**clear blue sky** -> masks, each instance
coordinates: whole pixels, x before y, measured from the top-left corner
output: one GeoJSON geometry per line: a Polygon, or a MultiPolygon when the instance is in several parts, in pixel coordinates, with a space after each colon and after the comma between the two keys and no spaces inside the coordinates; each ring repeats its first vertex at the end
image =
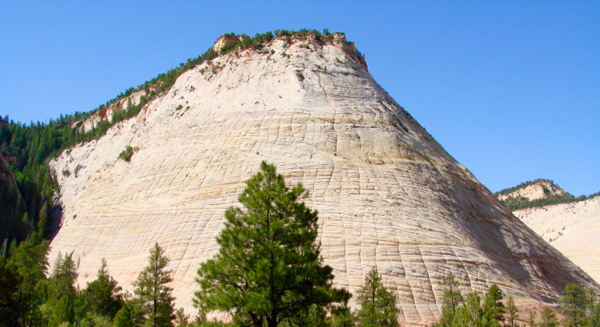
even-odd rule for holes
{"type": "Polygon", "coordinates": [[[366,1],[321,1],[294,3],[287,1],[258,2],[244,1],[127,1],[21,1],[5,0],[0,2],[0,114],[21,122],[44,121],[62,114],[91,110],[129,88],[137,85],[207,50],[221,34],[231,32],[253,34],[277,29],[324,28],[345,33],[366,56],[370,72],[381,85],[434,136],[439,143],[491,190],[495,191],[537,178],[550,178],[576,196],[600,191],[600,1],[383,1],[377,4],[366,1]]]}

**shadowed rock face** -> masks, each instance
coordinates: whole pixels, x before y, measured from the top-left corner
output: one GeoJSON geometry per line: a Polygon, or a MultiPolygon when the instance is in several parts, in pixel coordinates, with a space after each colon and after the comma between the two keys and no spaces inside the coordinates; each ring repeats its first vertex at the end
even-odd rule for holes
{"type": "Polygon", "coordinates": [[[600,233],[600,197],[595,197],[587,200],[570,203],[551,205],[540,207],[523,209],[514,211],[514,215],[522,220],[528,226],[596,280],[600,280],[600,249],[597,244],[600,233]]]}
{"type": "Polygon", "coordinates": [[[145,264],[149,248],[158,241],[171,257],[176,300],[190,312],[197,268],[218,250],[215,238],[223,226],[225,208],[239,205],[236,199],[262,160],[275,164],[291,185],[301,181],[311,194],[305,203],[319,211],[319,238],[325,263],[334,267],[335,285],[354,291],[361,287],[365,273],[377,266],[387,287],[396,291],[403,310],[402,321],[412,324],[435,320],[440,314],[443,290],[440,282],[445,275],[456,274],[463,292],[484,291],[495,282],[510,296],[553,302],[566,283],[593,284],[590,278],[502,207],[496,198],[444,149],[372,79],[361,59],[338,36],[334,45],[301,40],[289,45],[277,38],[265,48],[270,54],[248,51],[222,56],[182,75],[168,93],[150,103],[138,116],[110,129],[106,136],[65,153],[50,164],[55,171],[82,169],[68,177],[57,174],[64,207],[63,227],[52,243],[51,262],[58,253],[74,251],[80,262],[80,284],[94,279],[102,257],[106,257],[111,274],[130,291],[132,282],[145,264]],[[128,164],[117,157],[127,145],[139,148],[128,164]]]}

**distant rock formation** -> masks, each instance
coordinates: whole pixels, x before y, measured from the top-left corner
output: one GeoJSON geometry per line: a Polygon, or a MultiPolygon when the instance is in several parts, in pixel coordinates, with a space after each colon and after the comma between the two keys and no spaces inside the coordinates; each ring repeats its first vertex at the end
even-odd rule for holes
{"type": "Polygon", "coordinates": [[[78,171],[68,176],[57,173],[64,209],[63,226],[52,242],[51,263],[59,252],[71,253],[79,260],[79,284],[94,280],[101,258],[106,258],[110,272],[127,289],[145,264],[149,248],[158,241],[171,258],[177,304],[194,314],[190,301],[197,286],[194,281],[199,264],[214,255],[218,248],[215,239],[222,228],[225,208],[239,205],[236,199],[262,160],[275,164],[291,185],[301,181],[310,194],[305,203],[319,212],[319,234],[324,262],[333,267],[336,286],[355,291],[362,286],[365,273],[377,266],[385,285],[396,292],[402,309],[402,322],[411,325],[428,323],[440,317],[443,293],[442,278],[454,273],[463,292],[484,292],[495,282],[507,294],[520,299],[553,302],[567,283],[598,287],[590,277],[512,215],[467,169],[452,158],[425,130],[376,83],[366,69],[366,63],[341,33],[330,42],[308,38],[277,38],[262,47],[225,54],[182,74],[167,94],[148,103],[136,117],[116,124],[101,138],[65,152],[49,164],[55,172],[78,171]],[[118,158],[119,154],[129,146],[138,148],[128,163],[118,158]]]}
{"type": "Polygon", "coordinates": [[[516,187],[514,191],[506,192],[502,192],[497,196],[501,200],[505,200],[511,197],[515,198],[520,197],[524,197],[530,201],[542,199],[547,199],[551,197],[557,197],[570,195],[552,181],[548,180],[541,179],[528,183],[524,183],[522,187],[516,187]]]}
{"type": "Polygon", "coordinates": [[[499,199],[506,200],[510,197],[515,198],[524,197],[531,201],[562,197],[572,202],[533,207],[515,210],[513,214],[523,221],[530,228],[585,271],[596,281],[600,281],[600,249],[597,245],[600,234],[600,196],[593,197],[577,201],[572,195],[566,192],[559,186],[548,180],[537,180],[522,187],[518,187],[513,191],[498,195],[499,199]]]}

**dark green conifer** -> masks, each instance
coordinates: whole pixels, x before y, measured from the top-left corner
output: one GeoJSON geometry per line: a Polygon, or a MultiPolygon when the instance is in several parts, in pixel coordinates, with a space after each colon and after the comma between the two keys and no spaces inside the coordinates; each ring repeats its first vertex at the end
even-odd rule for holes
{"type": "Polygon", "coordinates": [[[364,284],[362,288],[358,290],[358,303],[361,307],[357,314],[360,326],[371,327],[379,326],[394,327],[399,326],[398,321],[398,315],[400,311],[396,304],[397,300],[396,295],[392,292],[387,290],[382,283],[382,279],[375,267],[366,275],[364,284]]]}
{"type": "Polygon", "coordinates": [[[292,325],[309,316],[322,313],[326,306],[348,298],[348,292],[332,288],[332,268],[322,264],[319,244],[315,242],[317,235],[317,212],[309,209],[300,200],[306,192],[300,183],[289,190],[282,175],[277,174],[274,166],[263,162],[258,173],[247,181],[247,186],[238,199],[246,210],[230,207],[225,214],[225,227],[217,239],[220,249],[214,258],[201,265],[197,280],[201,288],[195,295],[195,304],[202,312],[219,311],[230,312],[235,324],[273,327],[285,323],[292,325]]]}
{"type": "Polygon", "coordinates": [[[174,298],[172,295],[172,288],[167,285],[173,280],[170,270],[167,267],[170,260],[165,255],[164,249],[156,243],[151,250],[148,259],[148,264],[140,274],[134,284],[135,288],[134,292],[137,297],[140,308],[146,321],[146,325],[157,327],[172,326],[172,322],[175,318],[174,307],[174,298]]]}
{"type": "Polygon", "coordinates": [[[50,326],[57,326],[62,323],[66,323],[73,325],[75,321],[75,304],[77,301],[77,290],[75,287],[75,283],[78,276],[76,265],[72,258],[73,253],[69,254],[65,254],[64,258],[59,254],[55,263],[48,287],[48,298],[44,307],[46,319],[50,326]]]}
{"type": "Polygon", "coordinates": [[[541,314],[541,322],[537,325],[540,327],[557,327],[558,325],[558,321],[556,317],[556,315],[553,311],[553,310],[546,306],[543,310],[541,314]]]}
{"type": "Polygon", "coordinates": [[[586,291],[578,286],[573,284],[568,284],[563,291],[563,297],[559,301],[559,310],[564,316],[563,325],[576,327],[584,325],[586,318],[586,310],[587,302],[586,291]]]}
{"type": "Polygon", "coordinates": [[[88,314],[92,314],[113,319],[118,311],[122,308],[124,301],[122,291],[122,287],[118,286],[117,281],[111,276],[108,273],[106,260],[103,258],[101,261],[101,266],[98,272],[97,279],[90,283],[88,283],[86,289],[82,292],[84,312],[88,314]]]}

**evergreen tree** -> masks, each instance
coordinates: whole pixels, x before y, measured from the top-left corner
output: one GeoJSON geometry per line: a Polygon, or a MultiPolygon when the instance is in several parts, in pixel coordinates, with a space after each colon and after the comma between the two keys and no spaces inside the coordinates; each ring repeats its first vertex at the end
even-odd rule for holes
{"type": "Polygon", "coordinates": [[[75,287],[75,282],[78,276],[75,263],[72,259],[73,253],[69,254],[65,254],[64,258],[59,254],[55,263],[51,277],[49,281],[48,292],[48,299],[45,305],[45,310],[46,320],[50,326],[57,326],[63,323],[74,324],[75,320],[75,304],[77,300],[77,291],[75,287]]]}
{"type": "Polygon", "coordinates": [[[443,327],[450,326],[453,320],[456,315],[456,312],[459,306],[463,301],[463,298],[460,292],[458,287],[458,283],[455,279],[455,275],[449,275],[451,276],[444,277],[441,284],[445,287],[444,293],[442,310],[442,314],[438,323],[432,325],[432,326],[443,327]]]}
{"type": "Polygon", "coordinates": [[[332,268],[322,264],[319,245],[315,242],[317,235],[317,212],[309,209],[299,200],[306,192],[300,183],[289,190],[282,175],[277,174],[274,166],[262,161],[259,172],[247,181],[247,186],[238,199],[244,206],[246,210],[230,207],[225,214],[225,227],[217,239],[220,249],[214,258],[201,265],[197,280],[201,289],[195,293],[195,304],[203,313],[217,310],[229,312],[236,324],[273,327],[285,323],[292,325],[299,321],[324,310],[331,302],[342,301],[349,297],[346,291],[332,288],[332,268]]]}
{"type": "Polygon", "coordinates": [[[175,321],[176,326],[181,327],[186,327],[190,326],[189,321],[189,315],[185,314],[184,310],[183,308],[179,308],[175,313],[176,318],[175,321]]]}
{"type": "Polygon", "coordinates": [[[480,304],[482,300],[476,292],[469,293],[462,306],[460,306],[456,311],[456,315],[452,321],[451,326],[455,327],[470,326],[476,327],[477,326],[483,326],[482,321],[483,311],[480,304]]]}
{"type": "Polygon", "coordinates": [[[134,292],[138,297],[140,308],[144,314],[144,318],[147,319],[147,325],[155,327],[172,326],[172,322],[175,318],[174,309],[174,298],[172,295],[172,288],[167,285],[173,280],[170,272],[167,268],[170,260],[165,255],[164,250],[156,242],[150,253],[148,260],[148,264],[140,274],[134,284],[135,288],[134,292]]]}
{"type": "Polygon", "coordinates": [[[361,326],[369,327],[374,326],[399,326],[398,321],[398,315],[400,311],[397,307],[396,302],[397,300],[395,294],[384,287],[382,283],[382,279],[375,267],[366,275],[364,284],[362,288],[358,290],[358,302],[361,307],[357,314],[360,327],[361,326]]]}
{"type": "Polygon", "coordinates": [[[496,284],[493,284],[490,288],[486,296],[485,296],[482,308],[483,312],[482,320],[482,324],[485,326],[499,327],[501,322],[503,321],[504,306],[502,302],[503,296],[502,292],[496,284]]]}
{"type": "Polygon", "coordinates": [[[564,316],[563,325],[571,327],[581,326],[585,323],[586,317],[586,309],[587,299],[585,290],[576,285],[568,284],[563,291],[563,297],[559,301],[559,310],[564,316]]]}
{"type": "Polygon", "coordinates": [[[47,255],[49,250],[48,241],[44,241],[37,245],[30,241],[21,242],[17,248],[14,242],[11,246],[11,253],[10,260],[16,267],[17,271],[23,280],[19,285],[18,298],[19,306],[16,315],[20,326],[39,326],[42,322],[42,314],[39,307],[46,301],[46,296],[47,292],[45,288],[46,282],[46,275],[48,268],[48,264],[47,255]]]}
{"type": "Polygon", "coordinates": [[[122,291],[122,287],[118,286],[117,281],[111,276],[108,273],[106,260],[103,258],[101,261],[101,266],[98,272],[97,279],[90,283],[88,283],[86,288],[83,292],[83,306],[86,313],[106,317],[110,319],[113,319],[118,311],[122,308],[124,301],[122,291]]]}
{"type": "Polygon", "coordinates": [[[3,322],[7,326],[19,326],[20,305],[21,306],[20,300],[19,287],[23,280],[23,277],[18,272],[15,264],[1,256],[0,257],[0,322],[3,322]]]}
{"type": "Polygon", "coordinates": [[[135,327],[136,316],[132,307],[130,303],[125,303],[115,316],[113,320],[113,327],[135,327]]]}
{"type": "Polygon", "coordinates": [[[516,306],[512,297],[508,297],[508,302],[506,306],[507,318],[507,324],[505,325],[512,327],[519,326],[516,322],[519,317],[518,313],[518,309],[516,306]]]}
{"type": "Polygon", "coordinates": [[[600,306],[597,302],[597,298],[595,290],[592,288],[588,288],[586,291],[587,301],[588,317],[588,321],[587,325],[593,327],[600,327],[600,306]]]}
{"type": "Polygon", "coordinates": [[[356,320],[354,315],[351,311],[347,304],[343,304],[343,305],[333,308],[329,322],[330,327],[355,327],[355,320],[356,320]]]}
{"type": "Polygon", "coordinates": [[[541,322],[537,325],[540,327],[557,327],[558,325],[558,321],[556,317],[556,315],[550,308],[546,306],[543,310],[541,314],[541,322]]]}

